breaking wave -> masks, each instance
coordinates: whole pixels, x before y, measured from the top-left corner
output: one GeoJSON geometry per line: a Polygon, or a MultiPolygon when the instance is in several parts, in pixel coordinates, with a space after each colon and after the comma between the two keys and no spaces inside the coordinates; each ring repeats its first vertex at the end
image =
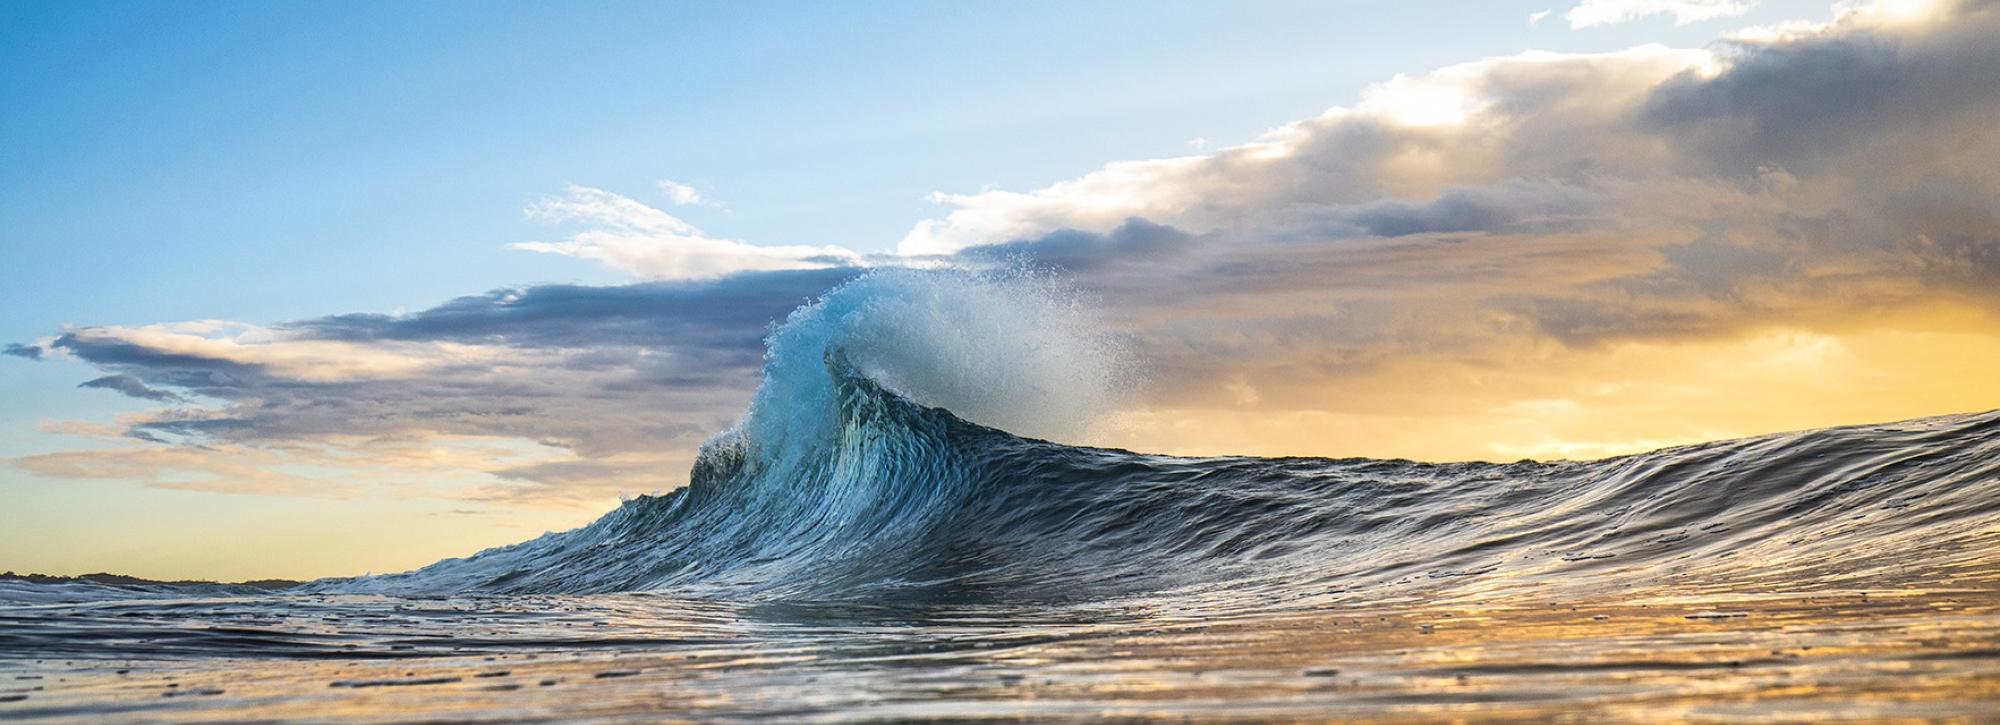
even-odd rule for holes
{"type": "Polygon", "coordinates": [[[770,334],[764,380],[743,420],[705,446],[684,489],[629,502],[590,525],[401,574],[317,582],[315,590],[399,593],[589,593],[651,591],[732,598],[896,601],[1083,602],[1147,594],[1182,606],[1273,607],[1398,596],[1483,597],[1558,589],[1672,586],[1679,592],[1793,590],[1940,580],[1992,560],[2000,545],[2000,412],[1793,433],[1682,447],[1598,461],[1431,464],[1397,460],[1160,456],[1047,442],[1079,434],[1135,381],[1119,345],[1061,285],[1043,276],[900,270],[863,276],[796,312],[770,334]]]}

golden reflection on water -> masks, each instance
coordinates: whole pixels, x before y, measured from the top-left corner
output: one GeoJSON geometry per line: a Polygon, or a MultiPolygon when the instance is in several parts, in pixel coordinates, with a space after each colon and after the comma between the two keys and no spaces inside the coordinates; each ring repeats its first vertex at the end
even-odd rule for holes
{"type": "Polygon", "coordinates": [[[1028,621],[981,615],[916,624],[866,612],[829,617],[797,612],[649,611],[643,600],[566,599],[575,618],[560,627],[587,632],[597,645],[508,643],[499,625],[459,645],[444,634],[372,641],[347,656],[133,660],[93,658],[0,658],[0,719],[117,720],[577,720],[1097,718],[1494,720],[1799,721],[1841,718],[1983,720],[2000,711],[2000,597],[1989,581],[1955,589],[1880,589],[1807,593],[1632,593],[1616,598],[1535,601],[1518,597],[1485,606],[1462,600],[1393,608],[1338,605],[1255,618],[1216,619],[1165,615],[1093,621],[1028,621]]]}

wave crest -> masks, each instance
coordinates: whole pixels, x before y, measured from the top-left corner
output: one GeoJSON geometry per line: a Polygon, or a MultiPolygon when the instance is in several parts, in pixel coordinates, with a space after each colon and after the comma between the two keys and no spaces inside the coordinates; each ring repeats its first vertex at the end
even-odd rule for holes
{"type": "Polygon", "coordinates": [[[839,422],[827,357],[839,354],[862,376],[917,404],[948,409],[967,420],[1039,438],[1068,439],[1080,435],[1134,386],[1137,376],[1123,346],[1076,293],[1051,275],[1022,271],[903,270],[880,270],[846,283],[793,313],[768,336],[764,379],[743,421],[730,435],[747,436],[752,445],[767,446],[798,437],[817,443],[839,422]]]}

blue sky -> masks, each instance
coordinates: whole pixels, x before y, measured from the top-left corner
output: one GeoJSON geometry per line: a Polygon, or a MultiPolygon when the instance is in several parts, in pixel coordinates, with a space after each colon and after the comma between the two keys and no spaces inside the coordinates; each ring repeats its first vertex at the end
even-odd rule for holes
{"type": "MultiPolygon", "coordinates": [[[[0,153],[7,171],[0,177],[2,341],[34,340],[66,324],[141,324],[167,319],[289,320],[337,311],[411,309],[498,286],[553,281],[612,282],[621,276],[587,263],[505,249],[504,244],[554,236],[547,224],[522,218],[522,205],[569,182],[646,196],[658,178],[678,179],[727,204],[681,213],[708,230],[761,244],[836,244],[863,251],[887,250],[918,220],[935,213],[926,194],[1040,186],[1121,159],[1185,154],[1196,137],[1227,145],[1353,99],[1362,87],[1394,75],[1521,49],[1606,50],[1647,42],[1700,46],[1723,27],[1826,14],[1822,3],[1763,3],[1741,18],[1677,26],[1668,16],[1581,31],[1525,20],[1550,2],[956,3],[387,3],[372,5],[224,3],[6,3],[0,26],[0,153]]],[[[133,406],[106,391],[70,389],[77,369],[12,366],[0,387],[10,436],[53,411],[94,414],[133,406]]]]}
{"type": "MultiPolygon", "coordinates": [[[[757,243],[837,244],[866,251],[888,247],[931,209],[925,193],[1039,186],[1115,160],[1187,153],[1190,138],[1238,143],[1276,125],[1352,101],[1361,87],[1399,73],[1528,48],[1605,50],[1647,41],[1699,45],[1714,36],[1714,22],[1675,27],[1668,18],[1580,31],[1524,19],[1549,3],[1300,2],[1196,6],[1152,3],[902,4],[385,4],[369,8],[286,3],[8,5],[0,36],[6,172],[0,191],[10,310],[0,334],[14,340],[44,334],[51,324],[141,322],[169,318],[287,319],[335,308],[392,310],[500,284],[611,278],[589,266],[502,250],[501,244],[549,235],[518,212],[526,200],[572,182],[641,195],[660,177],[691,183],[729,206],[688,212],[698,225],[757,243]]],[[[1810,14],[1768,2],[1731,24],[1810,14]]]]}
{"type": "MultiPolygon", "coordinates": [[[[1824,2],[1762,2],[1741,18],[1677,25],[1667,16],[1574,32],[1554,19],[1530,27],[1528,14],[1563,6],[1534,2],[962,3],[383,3],[370,6],[293,3],[6,3],[0,19],[0,160],[0,237],[3,340],[33,340],[64,324],[140,324],[166,319],[287,320],[340,310],[404,310],[503,285],[620,278],[591,264],[507,250],[504,244],[553,236],[547,225],[522,218],[524,203],[572,182],[642,196],[662,177],[693,185],[728,206],[687,210],[683,216],[711,231],[762,244],[835,244],[863,251],[885,250],[934,209],[926,194],[1040,186],[1116,160],[1188,154],[1193,138],[1229,145],[1353,99],[1363,86],[1400,74],[1530,48],[1566,51],[1607,50],[1643,43],[1703,45],[1722,27],[1827,15],[1824,2]]],[[[14,411],[130,407],[106,393],[53,386],[74,370],[12,370],[0,390],[14,411]]],[[[42,414],[8,413],[15,427],[42,414]]]]}
{"type": "MultiPolygon", "coordinates": [[[[582,259],[510,249],[508,244],[566,239],[574,230],[523,214],[526,206],[578,184],[666,210],[661,179],[690,185],[716,204],[671,206],[671,213],[709,234],[759,245],[829,245],[864,253],[892,252],[914,225],[965,207],[1013,213],[982,189],[1035,190],[1086,176],[1112,162],[1208,154],[1363,99],[1366,89],[1395,77],[1532,50],[1611,54],[1645,44],[1705,49],[1736,29],[1834,17],[1827,0],[1696,0],[1690,4],[1742,7],[1740,15],[1681,23],[1669,14],[1576,29],[1562,18],[1578,1],[1405,2],[643,3],[0,3],[0,343],[36,342],[72,326],[97,327],[224,319],[262,325],[340,314],[413,312],[501,287],[566,283],[606,286],[632,282],[634,274],[582,259]],[[926,200],[932,192],[971,195],[946,206],[926,200]]],[[[56,354],[40,364],[0,357],[0,459],[130,443],[45,429],[47,421],[111,422],[158,406],[77,383],[120,369],[56,354]]],[[[99,490],[134,512],[222,507],[248,515],[301,503],[52,478],[0,465],[0,488],[54,531],[86,518],[99,490]]],[[[1264,231],[1165,203],[1136,212],[1190,238],[1262,240],[1264,231]]],[[[1799,423],[1790,419],[1632,434],[1584,451],[1602,452],[1799,423]]],[[[1758,309],[1733,330],[1809,324],[1758,309]]],[[[1387,195],[1374,213],[1410,213],[1425,198],[1387,195]]],[[[1092,234],[1116,235],[1079,211],[1060,220],[1092,234]]],[[[1722,221],[1675,219],[1659,228],[1725,230],[1722,221]]],[[[458,503],[396,501],[431,516],[458,503]]],[[[1189,450],[1213,451],[1235,443],[1177,441],[1189,450]]],[[[1827,26],[1826,38],[1877,30],[1827,26]]],[[[1591,0],[1605,4],[1671,5],[1661,0],[1591,0]]],[[[1105,291],[1116,307],[1119,278],[1104,277],[1105,291]]],[[[1460,178],[1424,193],[1476,186],[1460,178]]],[[[1354,453],[1292,447],[1257,452],[1354,453]]],[[[1357,200],[1319,199],[1352,212],[1357,200]]],[[[1242,203],[1242,219],[1270,210],[1242,203]]],[[[351,527],[368,509],[343,510],[351,527]]]]}

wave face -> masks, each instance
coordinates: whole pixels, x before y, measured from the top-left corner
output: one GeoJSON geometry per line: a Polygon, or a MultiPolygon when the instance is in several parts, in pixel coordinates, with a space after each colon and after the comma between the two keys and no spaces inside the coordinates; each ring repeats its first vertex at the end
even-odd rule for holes
{"type": "Polygon", "coordinates": [[[771,334],[764,381],[743,421],[705,446],[685,489],[629,502],[590,525],[402,574],[318,582],[315,590],[396,593],[591,593],[653,591],[726,598],[922,602],[1096,602],[1146,595],[1189,609],[1289,606],[1398,596],[1493,597],[1516,593],[1671,586],[1677,592],[1808,590],[1943,580],[1991,564],[2000,548],[2000,412],[1765,436],[1589,462],[1428,464],[1396,460],[1160,456],[1056,444],[966,420],[1054,436],[1075,432],[1131,383],[1116,346],[1058,286],[1037,277],[903,271],[863,277],[795,313],[771,334]]]}

